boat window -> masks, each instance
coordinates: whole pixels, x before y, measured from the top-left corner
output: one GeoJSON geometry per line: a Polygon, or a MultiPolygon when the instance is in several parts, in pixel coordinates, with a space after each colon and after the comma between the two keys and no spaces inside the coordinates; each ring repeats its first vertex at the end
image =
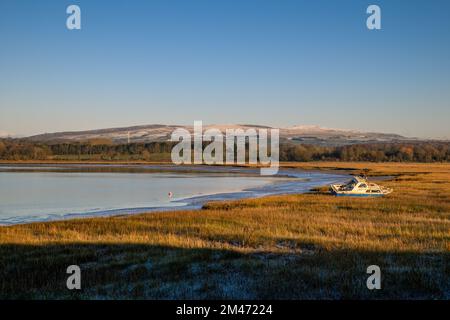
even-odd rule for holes
{"type": "Polygon", "coordinates": [[[361,184],[360,183],[359,188],[367,188],[367,185],[365,184],[361,184]]]}

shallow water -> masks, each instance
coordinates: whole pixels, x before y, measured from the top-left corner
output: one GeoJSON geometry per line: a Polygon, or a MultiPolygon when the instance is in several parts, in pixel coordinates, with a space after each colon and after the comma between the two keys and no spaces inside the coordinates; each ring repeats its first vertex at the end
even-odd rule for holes
{"type": "MultiPolygon", "coordinates": [[[[216,170],[212,168],[195,173],[169,172],[147,172],[135,173],[136,167],[132,167],[134,173],[124,171],[118,172],[95,172],[91,165],[88,172],[84,172],[87,167],[45,166],[0,166],[0,224],[6,225],[36,221],[56,220],[80,216],[123,214],[142,212],[156,209],[199,208],[204,201],[254,197],[283,193],[299,193],[307,191],[313,186],[336,181],[343,176],[314,173],[283,172],[292,178],[256,176],[254,170],[233,169],[233,174],[225,173],[222,167],[216,170]],[[169,192],[174,195],[169,198],[169,192]]],[[[161,167],[162,171],[169,167],[161,167]]],[[[140,167],[143,171],[145,166],[140,167]]]]}

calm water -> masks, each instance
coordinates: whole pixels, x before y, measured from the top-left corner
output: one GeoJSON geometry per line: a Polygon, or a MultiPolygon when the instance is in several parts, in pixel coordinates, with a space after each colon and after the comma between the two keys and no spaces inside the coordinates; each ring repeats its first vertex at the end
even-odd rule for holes
{"type": "Polygon", "coordinates": [[[0,172],[0,224],[11,224],[35,221],[55,220],[79,216],[142,212],[153,209],[184,207],[198,207],[206,201],[261,196],[269,194],[297,192],[304,192],[314,185],[335,181],[336,177],[322,174],[310,175],[304,180],[292,178],[249,176],[248,175],[205,172],[190,174],[179,172],[150,173],[108,172],[66,172],[64,167],[28,167],[24,170],[18,170],[23,168],[2,166],[0,172]],[[47,170],[45,172],[35,171],[43,169],[47,170]],[[173,194],[170,199],[169,192],[173,194]]]}

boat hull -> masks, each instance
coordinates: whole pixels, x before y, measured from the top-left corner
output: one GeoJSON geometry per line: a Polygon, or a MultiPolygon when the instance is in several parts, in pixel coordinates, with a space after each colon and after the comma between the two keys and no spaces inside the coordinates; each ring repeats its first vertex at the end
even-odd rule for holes
{"type": "Polygon", "coordinates": [[[375,197],[382,197],[386,194],[360,194],[338,193],[332,193],[336,196],[341,197],[375,197]]]}

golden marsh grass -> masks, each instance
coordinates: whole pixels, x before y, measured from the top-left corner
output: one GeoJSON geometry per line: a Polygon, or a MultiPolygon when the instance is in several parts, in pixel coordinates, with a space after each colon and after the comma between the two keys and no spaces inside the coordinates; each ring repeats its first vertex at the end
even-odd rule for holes
{"type": "Polygon", "coordinates": [[[449,263],[450,251],[450,164],[359,163],[318,162],[314,163],[286,163],[282,165],[307,170],[328,170],[353,173],[365,172],[372,176],[391,176],[390,180],[379,182],[394,189],[394,193],[384,198],[368,199],[335,197],[323,191],[327,188],[318,188],[318,192],[309,194],[276,196],[257,199],[209,203],[202,210],[153,213],[128,216],[82,219],[66,221],[20,225],[0,228],[0,297],[5,298],[148,298],[154,299],[199,298],[340,299],[344,298],[363,299],[396,298],[419,299],[425,298],[450,299],[449,263]],[[73,292],[65,289],[66,267],[72,264],[78,264],[82,270],[82,291],[73,292]],[[382,290],[369,291],[366,286],[366,267],[372,264],[380,265],[382,273],[382,290]]]}

